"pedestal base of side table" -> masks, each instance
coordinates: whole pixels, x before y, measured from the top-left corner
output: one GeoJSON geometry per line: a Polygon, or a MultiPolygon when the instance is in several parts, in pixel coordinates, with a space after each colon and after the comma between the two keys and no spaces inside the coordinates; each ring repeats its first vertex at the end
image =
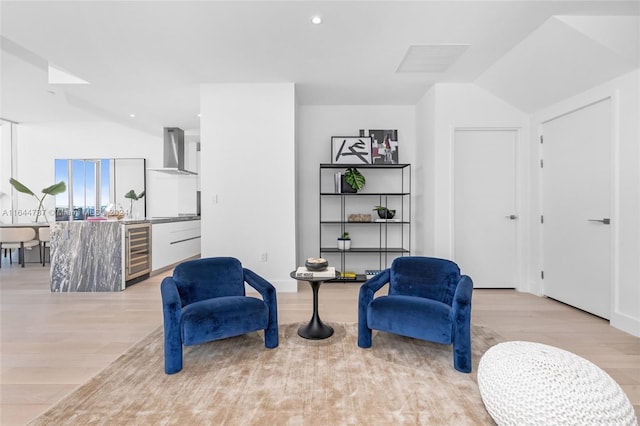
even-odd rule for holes
{"type": "Polygon", "coordinates": [[[299,336],[307,339],[318,340],[327,338],[333,335],[334,331],[333,328],[325,324],[318,318],[312,318],[310,322],[306,325],[302,326],[298,329],[298,334],[299,336]]]}

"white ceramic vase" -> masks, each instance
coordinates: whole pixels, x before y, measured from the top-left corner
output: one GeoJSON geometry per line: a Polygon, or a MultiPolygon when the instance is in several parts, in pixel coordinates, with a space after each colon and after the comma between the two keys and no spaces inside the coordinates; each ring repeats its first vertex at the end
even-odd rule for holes
{"type": "Polygon", "coordinates": [[[351,240],[349,239],[340,239],[340,237],[337,241],[337,248],[340,250],[349,250],[351,247],[351,240]]]}

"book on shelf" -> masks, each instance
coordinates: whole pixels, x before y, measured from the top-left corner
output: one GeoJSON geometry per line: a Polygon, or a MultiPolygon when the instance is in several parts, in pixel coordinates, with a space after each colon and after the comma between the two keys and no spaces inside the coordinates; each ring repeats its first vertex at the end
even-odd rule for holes
{"type": "Polygon", "coordinates": [[[335,278],[335,267],[328,267],[322,271],[312,271],[303,266],[299,266],[296,271],[296,278],[335,278]]]}
{"type": "Polygon", "coordinates": [[[366,279],[370,279],[382,271],[379,269],[367,269],[369,270],[365,270],[365,273],[366,279]]]}
{"type": "Polygon", "coordinates": [[[373,221],[378,222],[401,222],[401,219],[376,219],[373,221]]]}

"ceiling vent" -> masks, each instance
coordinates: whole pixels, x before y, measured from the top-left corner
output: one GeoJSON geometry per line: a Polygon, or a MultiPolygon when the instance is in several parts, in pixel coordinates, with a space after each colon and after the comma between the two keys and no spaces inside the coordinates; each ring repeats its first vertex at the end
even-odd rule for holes
{"type": "Polygon", "coordinates": [[[468,44],[442,44],[438,45],[416,45],[410,46],[405,56],[397,70],[400,73],[441,73],[447,70],[469,46],[468,44]]]}

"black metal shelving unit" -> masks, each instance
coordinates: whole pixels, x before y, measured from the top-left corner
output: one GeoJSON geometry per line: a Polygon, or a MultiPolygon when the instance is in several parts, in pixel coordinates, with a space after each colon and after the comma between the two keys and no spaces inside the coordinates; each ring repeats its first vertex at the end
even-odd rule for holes
{"type": "MultiPolygon", "coordinates": [[[[384,269],[397,257],[411,254],[411,164],[387,164],[383,165],[357,164],[319,164],[319,257],[339,255],[339,264],[335,268],[341,272],[349,271],[350,257],[358,255],[371,257],[370,269],[384,269]],[[372,222],[354,222],[348,221],[350,205],[365,199],[370,199],[372,205],[387,206],[397,211],[393,220],[377,221],[377,214],[372,211],[372,222]],[[358,168],[367,178],[367,183],[361,192],[353,193],[336,192],[334,184],[334,173],[350,167],[358,168]],[[353,229],[377,232],[377,244],[361,245],[354,242],[350,250],[339,250],[334,240],[327,239],[326,234],[341,235],[348,227],[353,229]],[[339,217],[325,218],[323,209],[328,203],[334,205],[339,202],[339,217]],[[378,176],[369,193],[368,191],[370,178],[374,174],[378,176]],[[388,245],[391,238],[396,245],[388,245]],[[335,245],[328,245],[331,240],[335,245]]],[[[332,281],[349,282],[365,281],[366,277],[363,273],[356,273],[356,278],[339,278],[332,281]]]]}

